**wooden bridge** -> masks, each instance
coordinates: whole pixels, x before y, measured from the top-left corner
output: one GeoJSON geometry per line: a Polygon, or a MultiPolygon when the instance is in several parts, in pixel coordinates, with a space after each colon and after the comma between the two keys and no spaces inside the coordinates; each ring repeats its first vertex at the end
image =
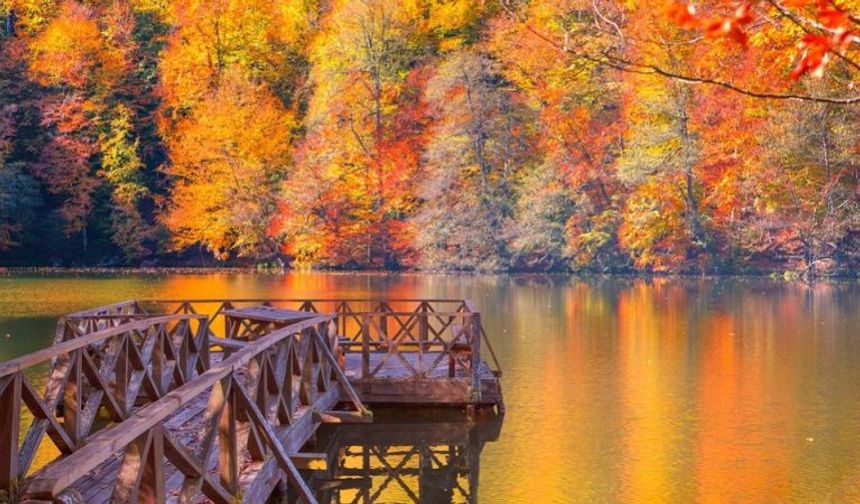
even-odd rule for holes
{"type": "Polygon", "coordinates": [[[261,502],[269,500],[313,502],[331,495],[309,486],[314,475],[329,470],[332,453],[316,451],[316,430],[325,423],[372,423],[372,405],[459,406],[470,412],[504,410],[499,380],[501,373],[482,326],[479,313],[469,301],[435,300],[324,300],[248,299],[240,300],[161,300],[131,301],[68,315],[59,321],[53,347],[0,364],[0,501],[99,502],[261,502]]]}

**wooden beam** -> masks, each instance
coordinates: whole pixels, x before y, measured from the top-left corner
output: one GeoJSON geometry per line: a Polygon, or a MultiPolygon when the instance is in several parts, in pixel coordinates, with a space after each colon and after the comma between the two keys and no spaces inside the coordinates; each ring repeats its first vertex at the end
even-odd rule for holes
{"type": "Polygon", "coordinates": [[[216,337],[209,337],[210,345],[211,346],[234,351],[241,350],[247,347],[249,343],[233,339],[228,339],[216,337]]]}
{"type": "Polygon", "coordinates": [[[203,493],[216,504],[231,504],[233,501],[233,496],[218,482],[213,479],[198,460],[196,460],[186,447],[179,442],[167,429],[163,429],[164,452],[167,458],[186,478],[201,479],[203,493]]]}
{"type": "Polygon", "coordinates": [[[323,453],[315,453],[306,452],[302,453],[295,453],[290,455],[291,460],[298,470],[321,471],[327,471],[328,467],[327,454],[323,453]]]}
{"type": "Polygon", "coordinates": [[[314,421],[324,424],[364,424],[373,422],[372,416],[368,416],[360,412],[348,411],[321,411],[317,412],[314,412],[314,421]]]}

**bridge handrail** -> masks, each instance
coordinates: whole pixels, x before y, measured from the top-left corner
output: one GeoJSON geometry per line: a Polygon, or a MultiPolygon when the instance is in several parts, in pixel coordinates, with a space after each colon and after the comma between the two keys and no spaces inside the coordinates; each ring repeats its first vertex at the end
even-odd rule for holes
{"type": "MultiPolygon", "coordinates": [[[[162,304],[177,305],[177,310],[194,313],[203,305],[219,305],[210,314],[210,330],[217,330],[216,320],[223,316],[223,311],[232,308],[234,304],[247,303],[269,304],[276,303],[290,303],[297,304],[299,310],[319,313],[318,305],[324,303],[333,303],[333,313],[337,314],[336,322],[338,334],[358,342],[362,337],[363,331],[361,327],[360,317],[366,314],[397,318],[410,317],[419,317],[425,323],[435,317],[443,317],[466,313],[480,314],[476,305],[468,298],[405,298],[378,296],[376,297],[330,298],[322,297],[300,298],[247,298],[227,299],[223,298],[177,299],[140,299],[137,305],[154,304],[162,304]],[[408,311],[398,307],[406,302],[413,306],[408,311]],[[363,306],[370,306],[372,310],[367,310],[363,306]],[[362,307],[354,307],[359,303],[362,307]]],[[[498,377],[502,374],[500,363],[483,327],[479,322],[481,346],[486,348],[489,354],[491,371],[498,377]]]]}
{"type": "MultiPolygon", "coordinates": [[[[229,446],[219,441],[219,462],[220,480],[213,478],[206,469],[214,438],[223,426],[223,414],[233,423],[239,418],[246,418],[257,442],[263,445],[251,450],[252,456],[262,460],[265,451],[271,452],[266,462],[274,464],[286,473],[289,481],[307,502],[316,502],[289,457],[289,451],[283,441],[287,434],[275,430],[275,418],[288,430],[298,428],[289,417],[295,412],[296,405],[289,406],[293,411],[282,416],[279,403],[274,413],[268,409],[272,398],[282,402],[287,393],[292,404],[292,381],[274,393],[275,398],[259,396],[271,394],[268,383],[294,379],[294,374],[283,370],[284,376],[275,377],[276,371],[264,364],[269,351],[304,352],[296,361],[302,364],[309,355],[322,354],[320,376],[336,374],[338,384],[349,400],[362,414],[369,414],[339,367],[331,350],[332,339],[327,340],[326,331],[335,315],[320,315],[272,332],[250,343],[193,380],[138,411],[122,423],[96,434],[88,445],[71,455],[48,466],[34,477],[27,489],[29,495],[39,498],[53,498],[114,453],[127,448],[137,441],[145,440],[146,446],[156,447],[161,453],[149,460],[158,467],[142,467],[147,463],[124,458],[114,495],[141,490],[133,485],[143,485],[147,492],[155,492],[156,502],[164,501],[164,461],[165,457],[186,476],[186,481],[198,481],[197,485],[183,486],[183,496],[190,497],[200,489],[215,502],[231,502],[237,494],[239,463],[235,435],[229,438],[229,446]],[[201,453],[193,454],[178,442],[162,423],[183,406],[208,391],[210,392],[205,415],[207,428],[201,453]],[[250,373],[252,361],[257,362],[257,377],[250,373]],[[123,470],[130,463],[130,470],[123,470]],[[261,404],[267,405],[261,412],[261,404]]],[[[305,371],[299,370],[298,375],[304,384],[305,371]]],[[[308,397],[308,406],[316,404],[308,397]]],[[[137,459],[147,459],[143,454],[137,459]]]]}
{"type": "MultiPolygon", "coordinates": [[[[403,298],[383,296],[367,297],[329,298],[325,297],[295,298],[290,297],[278,298],[223,298],[149,299],[131,300],[83,311],[68,315],[64,318],[88,320],[90,324],[125,322],[133,318],[155,316],[145,311],[141,305],[148,303],[158,305],[178,305],[177,312],[196,313],[193,304],[218,304],[217,308],[210,314],[210,331],[213,338],[218,336],[213,330],[216,319],[224,316],[222,312],[237,303],[258,303],[262,304],[281,303],[294,303],[299,305],[299,309],[311,312],[318,312],[316,304],[331,303],[335,304],[334,312],[338,314],[336,321],[340,335],[356,340],[361,338],[361,329],[350,337],[346,332],[349,318],[356,320],[362,315],[377,313],[387,313],[392,316],[410,316],[409,311],[391,309],[391,305],[401,303],[417,303],[414,313],[432,313],[424,317],[449,315],[455,312],[480,313],[477,307],[469,298],[403,298]],[[360,309],[353,309],[351,305],[358,303],[369,304],[375,308],[371,311],[360,309]],[[455,311],[446,310],[438,311],[434,304],[455,305],[455,311]]],[[[502,372],[497,356],[481,323],[480,330],[482,346],[489,352],[491,371],[497,376],[501,376],[502,372]]]]}
{"type": "Polygon", "coordinates": [[[141,320],[79,336],[39,351],[0,364],[0,490],[13,493],[32,465],[37,451],[46,433],[62,455],[79,450],[101,426],[95,422],[103,405],[106,409],[112,422],[121,422],[136,408],[139,399],[156,399],[208,368],[208,325],[206,316],[179,314],[141,320]],[[43,394],[31,380],[31,369],[49,362],[51,366],[43,394]],[[23,421],[32,416],[31,420],[22,444],[19,438],[23,421]],[[196,329],[192,328],[192,321],[196,321],[196,329]]]}
{"type": "Polygon", "coordinates": [[[147,328],[159,323],[183,320],[197,320],[204,321],[208,319],[205,315],[189,314],[172,314],[149,317],[145,319],[135,321],[94,332],[61,342],[40,350],[6,361],[0,362],[0,378],[23,370],[51,360],[62,354],[66,354],[128,332],[147,328]]]}

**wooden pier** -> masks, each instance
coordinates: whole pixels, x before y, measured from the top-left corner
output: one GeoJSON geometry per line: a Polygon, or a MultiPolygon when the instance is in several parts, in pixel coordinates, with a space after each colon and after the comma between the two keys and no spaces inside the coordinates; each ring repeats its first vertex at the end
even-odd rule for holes
{"type": "MultiPolygon", "coordinates": [[[[0,364],[0,501],[85,502],[261,502],[272,499],[284,502],[316,502],[319,495],[328,503],[330,494],[312,488],[308,482],[336,465],[330,449],[317,452],[316,430],[327,423],[372,423],[375,405],[456,406],[474,415],[479,411],[504,412],[499,369],[474,305],[468,301],[436,300],[325,300],[245,299],[241,300],[152,300],[130,301],[64,316],[59,322],[53,347],[0,364]]],[[[371,494],[358,493],[360,502],[372,502],[371,494]]]]}

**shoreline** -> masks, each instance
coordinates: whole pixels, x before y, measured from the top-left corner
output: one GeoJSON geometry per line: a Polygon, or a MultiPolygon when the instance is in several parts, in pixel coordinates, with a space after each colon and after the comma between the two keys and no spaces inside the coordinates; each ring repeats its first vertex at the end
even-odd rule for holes
{"type": "Polygon", "coordinates": [[[605,278],[634,279],[750,279],[808,283],[818,281],[850,281],[859,279],[856,271],[840,271],[827,274],[807,277],[798,272],[772,270],[714,273],[656,272],[641,271],[596,273],[592,272],[574,272],[556,271],[540,272],[524,270],[489,271],[441,270],[417,270],[413,269],[391,270],[357,269],[292,269],[244,267],[229,266],[175,267],[162,266],[157,267],[11,267],[0,266],[0,277],[19,275],[97,275],[112,276],[135,275],[145,276],[186,275],[244,275],[281,276],[289,274],[318,274],[352,276],[411,276],[415,275],[450,276],[502,276],[594,279],[605,278]]]}

